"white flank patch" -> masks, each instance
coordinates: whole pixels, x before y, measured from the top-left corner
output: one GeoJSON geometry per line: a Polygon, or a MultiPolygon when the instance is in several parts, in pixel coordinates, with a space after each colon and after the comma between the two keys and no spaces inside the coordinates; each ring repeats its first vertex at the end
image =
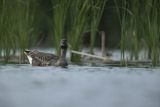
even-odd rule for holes
{"type": "Polygon", "coordinates": [[[29,61],[30,64],[32,64],[32,57],[31,57],[27,55],[27,57],[29,61]]]}

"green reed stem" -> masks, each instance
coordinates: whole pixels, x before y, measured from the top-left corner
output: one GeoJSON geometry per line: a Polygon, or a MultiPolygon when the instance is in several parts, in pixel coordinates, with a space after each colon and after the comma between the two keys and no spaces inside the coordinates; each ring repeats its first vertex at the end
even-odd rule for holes
{"type": "Polygon", "coordinates": [[[61,39],[65,37],[66,37],[65,31],[66,21],[67,16],[69,7],[71,2],[70,1],[70,0],[54,0],[52,1],[53,7],[53,14],[54,28],[53,27],[54,31],[54,44],[56,48],[57,54],[60,55],[60,49],[59,44],[61,39]]]}
{"type": "Polygon", "coordinates": [[[98,31],[99,24],[103,14],[105,7],[105,3],[106,5],[107,0],[97,0],[99,1],[95,0],[97,1],[94,0],[89,1],[91,2],[91,37],[90,42],[91,40],[90,45],[90,53],[93,54],[94,52],[95,38],[98,31]]]}
{"type": "MultiPolygon", "coordinates": [[[[71,32],[70,30],[68,37],[69,35],[69,40],[71,47],[72,50],[81,51],[82,37],[83,34],[86,29],[87,25],[87,20],[88,16],[87,15],[89,11],[90,6],[89,2],[90,4],[89,0],[81,1],[83,0],[77,0],[73,2],[71,3],[73,3],[70,8],[71,10],[70,9],[71,13],[70,14],[73,20],[72,19],[71,26],[71,32]]],[[[71,54],[71,61],[76,62],[80,62],[80,58],[81,59],[79,55],[73,54],[71,54]]]]}
{"type": "Polygon", "coordinates": [[[4,57],[5,61],[5,62],[9,62],[11,56],[15,55],[16,51],[20,50],[20,54],[21,58],[20,57],[20,62],[24,62],[24,49],[28,47],[29,41],[29,37],[31,33],[32,25],[34,16],[33,15],[34,8],[32,0],[22,1],[24,0],[14,0],[16,1],[2,0],[4,1],[0,1],[1,8],[0,11],[1,12],[0,16],[0,41],[1,55],[4,57]]]}

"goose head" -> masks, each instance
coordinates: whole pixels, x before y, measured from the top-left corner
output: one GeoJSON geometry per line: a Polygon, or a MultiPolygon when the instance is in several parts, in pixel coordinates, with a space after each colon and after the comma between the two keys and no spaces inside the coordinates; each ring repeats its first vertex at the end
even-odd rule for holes
{"type": "Polygon", "coordinates": [[[62,39],[60,43],[61,50],[62,49],[67,49],[68,45],[67,44],[67,40],[66,39],[62,39]]]}

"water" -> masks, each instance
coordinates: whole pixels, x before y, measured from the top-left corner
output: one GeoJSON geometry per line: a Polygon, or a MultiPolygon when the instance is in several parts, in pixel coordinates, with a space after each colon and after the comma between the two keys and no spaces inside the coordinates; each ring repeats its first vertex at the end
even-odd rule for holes
{"type": "Polygon", "coordinates": [[[160,69],[132,68],[106,67],[98,67],[86,66],[70,65],[68,69],[65,69],[57,67],[33,67],[27,64],[25,65],[0,65],[0,107],[160,107],[160,69]]]}

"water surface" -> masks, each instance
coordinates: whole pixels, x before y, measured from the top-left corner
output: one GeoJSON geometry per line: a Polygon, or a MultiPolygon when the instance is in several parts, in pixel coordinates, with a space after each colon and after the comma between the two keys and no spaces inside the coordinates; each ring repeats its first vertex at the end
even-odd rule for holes
{"type": "Polygon", "coordinates": [[[115,67],[98,67],[86,66],[70,65],[67,69],[56,67],[33,67],[27,64],[25,65],[0,65],[0,107],[160,107],[160,69],[142,68],[131,68],[121,67],[123,68],[115,67]]]}

